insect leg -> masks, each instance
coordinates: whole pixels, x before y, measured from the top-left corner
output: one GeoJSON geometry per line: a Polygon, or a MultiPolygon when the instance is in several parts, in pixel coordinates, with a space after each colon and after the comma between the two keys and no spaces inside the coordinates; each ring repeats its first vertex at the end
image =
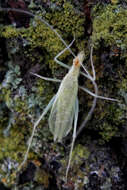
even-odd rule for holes
{"type": "Polygon", "coordinates": [[[86,88],[80,86],[79,88],[91,95],[91,96],[101,99],[113,101],[120,102],[119,100],[112,98],[110,98],[102,96],[97,95],[97,94],[90,91],[86,88]]]}
{"type": "MultiPolygon", "coordinates": [[[[94,110],[96,105],[97,99],[97,97],[94,97],[91,109],[89,111],[86,118],[85,119],[81,124],[77,132],[76,137],[77,139],[78,136],[86,125],[86,124],[90,118],[93,113],[94,110]]],[[[98,91],[97,85],[96,87],[95,89],[95,93],[99,92],[98,91]]],[[[80,88],[86,92],[84,89],[85,88],[79,87],[80,88]]],[[[98,96],[96,94],[94,95],[98,96]]],[[[94,84],[96,85],[96,83],[94,84]]],[[[95,87],[95,86],[94,85],[94,87],[95,87]]]]}
{"type": "MultiPolygon", "coordinates": [[[[93,77],[91,76],[89,72],[85,69],[87,72],[85,73],[89,73],[87,75],[83,73],[81,74],[83,75],[89,79],[90,79],[94,87],[95,92],[94,96],[95,94],[93,101],[91,109],[89,111],[87,116],[80,126],[77,132],[76,137],[77,138],[78,136],[86,125],[86,124],[90,118],[95,108],[97,100],[98,94],[98,89],[97,85],[95,81],[96,78],[94,66],[92,56],[93,51],[93,47],[91,47],[90,55],[90,59],[93,75],[93,77]]],[[[86,88],[79,86],[79,88],[80,88],[84,91],[88,93],[89,89],[88,91],[86,88]]],[[[82,64],[83,68],[84,70],[84,67],[82,64]]],[[[92,94],[90,93],[89,93],[90,95],[92,94]]]]}
{"type": "Polygon", "coordinates": [[[98,93],[97,85],[95,81],[96,77],[96,75],[93,62],[93,57],[92,59],[93,55],[93,46],[91,46],[90,53],[90,60],[93,74],[93,78],[91,75],[90,79],[93,84],[93,85],[95,89],[95,93],[93,93],[87,89],[83,87],[80,87],[81,89],[89,94],[94,97],[107,100],[115,101],[119,102],[119,100],[111,98],[100,96],[97,95],[98,93]]]}
{"type": "Polygon", "coordinates": [[[37,77],[47,81],[57,82],[61,82],[61,80],[53,78],[44,77],[35,73],[31,72],[30,72],[32,75],[37,76],[37,77]]]}
{"type": "MultiPolygon", "coordinates": [[[[68,69],[71,68],[69,66],[63,63],[57,59],[57,58],[63,54],[64,52],[70,48],[75,40],[75,36],[73,40],[69,45],[67,45],[69,46],[64,49],[59,53],[55,56],[54,61],[57,61],[55,62],[62,66],[68,69]]],[[[75,57],[75,56],[74,55],[74,57],[75,57]]]]}
{"type": "Polygon", "coordinates": [[[84,65],[81,63],[81,65],[86,73],[86,74],[82,72],[80,72],[81,74],[92,81],[95,81],[96,78],[94,66],[92,57],[93,51],[93,46],[91,46],[90,53],[90,61],[92,69],[93,77],[91,75],[84,65]]]}
{"type": "Polygon", "coordinates": [[[56,95],[54,96],[53,97],[48,104],[39,118],[35,123],[32,131],[31,138],[30,136],[28,147],[24,157],[24,159],[20,166],[19,166],[18,170],[20,170],[23,165],[24,165],[27,160],[28,155],[31,145],[33,138],[36,128],[37,127],[39,123],[42,119],[47,113],[48,111],[51,107],[56,97],[56,95]]]}
{"type": "MultiPolygon", "coordinates": [[[[71,68],[69,66],[63,63],[57,59],[57,58],[63,54],[64,52],[70,48],[75,40],[75,37],[73,40],[69,45],[69,46],[64,49],[59,53],[55,56],[54,61],[60,65],[68,69],[71,68]]],[[[50,78],[41,76],[35,73],[31,72],[30,71],[31,74],[36,76],[44,80],[56,82],[61,82],[61,80],[57,79],[50,78]]]]}
{"type": "MultiPolygon", "coordinates": [[[[57,58],[63,54],[64,52],[70,48],[75,40],[75,36],[73,40],[65,49],[64,49],[59,53],[55,56],[54,61],[60,65],[68,69],[71,68],[69,66],[63,63],[57,59],[57,58]]],[[[41,76],[35,73],[31,72],[30,71],[31,74],[36,76],[44,80],[56,82],[61,82],[61,80],[57,79],[50,78],[41,76]]]]}
{"type": "Polygon", "coordinates": [[[90,61],[92,69],[93,77],[92,77],[95,82],[96,78],[96,75],[93,62],[93,46],[91,44],[90,55],[90,61]]]}
{"type": "MultiPolygon", "coordinates": [[[[69,49],[75,40],[75,37],[73,40],[69,45],[69,46],[64,49],[59,53],[55,56],[54,61],[57,61],[55,62],[62,66],[68,69],[71,68],[69,66],[63,63],[57,59],[60,55],[62,55],[67,49],[68,51],[68,47],[69,49]]],[[[56,79],[45,77],[42,76],[32,72],[30,72],[31,74],[40,78],[44,80],[55,82],[61,82],[61,80],[57,79],[56,79]]]]}
{"type": "MultiPolygon", "coordinates": [[[[77,132],[76,137],[77,139],[77,137],[81,132],[90,118],[95,108],[96,104],[97,98],[102,99],[113,101],[119,102],[119,100],[111,98],[109,98],[97,95],[97,92],[95,91],[95,94],[87,89],[83,87],[80,86],[78,87],[92,96],[94,97],[94,98],[91,109],[90,110],[88,113],[87,117],[85,119],[82,123],[77,132]]],[[[96,84],[96,86],[95,90],[99,90],[98,89],[96,83],[94,84],[94,88],[96,84]]]]}
{"type": "Polygon", "coordinates": [[[90,61],[92,69],[93,77],[91,76],[89,72],[82,63],[81,65],[85,71],[86,73],[85,75],[82,71],[81,74],[83,75],[88,78],[92,81],[95,81],[96,77],[95,69],[94,66],[92,57],[93,53],[93,46],[91,46],[90,51],[90,61]],[[86,76],[86,75],[87,75],[88,76],[86,76]]]}
{"type": "Polygon", "coordinates": [[[73,134],[71,148],[69,156],[69,159],[66,171],[66,181],[67,183],[68,172],[69,170],[72,157],[72,153],[75,141],[76,137],[76,131],[78,118],[79,106],[78,99],[77,97],[75,104],[75,110],[74,121],[74,125],[73,134]]]}
{"type": "Polygon", "coordinates": [[[92,55],[93,51],[93,47],[92,45],[90,55],[90,59],[93,75],[93,77],[91,76],[88,71],[87,71],[89,75],[87,75],[83,73],[81,74],[90,79],[93,84],[95,92],[96,93],[94,93],[83,87],[80,86],[78,87],[92,96],[94,97],[91,109],[90,110],[88,113],[87,117],[85,119],[82,123],[77,132],[76,139],[77,137],[81,132],[90,118],[95,108],[97,99],[98,98],[107,100],[119,102],[119,100],[111,98],[109,98],[101,96],[98,95],[98,89],[97,85],[95,81],[96,77],[96,75],[93,62],[92,55]],[[90,75],[90,77],[88,76],[90,75]]]}

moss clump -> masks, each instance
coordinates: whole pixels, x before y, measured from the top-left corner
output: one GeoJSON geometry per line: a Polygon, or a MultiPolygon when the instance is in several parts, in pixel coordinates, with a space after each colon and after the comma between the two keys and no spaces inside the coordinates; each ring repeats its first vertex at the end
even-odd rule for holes
{"type": "MultiPolygon", "coordinates": [[[[71,42],[75,34],[76,40],[75,45],[77,50],[78,48],[79,50],[83,49],[83,47],[84,41],[82,40],[84,32],[84,28],[83,26],[84,20],[81,16],[76,14],[74,10],[74,8],[70,3],[65,1],[60,11],[51,12],[47,12],[43,17],[55,28],[57,28],[58,33],[61,35],[64,40],[68,42],[68,44],[71,42]]],[[[43,64],[49,64],[50,68],[54,74],[54,69],[58,68],[58,64],[54,63],[54,58],[58,53],[64,49],[64,46],[54,32],[37,19],[36,20],[34,25],[34,27],[32,23],[31,26],[26,30],[22,33],[22,37],[27,39],[31,45],[31,51],[33,51],[33,49],[39,48],[42,53],[44,57],[44,61],[43,64]]],[[[66,52],[61,56],[63,60],[67,57],[68,53],[69,52],[66,52]]],[[[71,61],[67,60],[67,62],[72,62],[72,58],[71,61]]]]}
{"type": "MultiPolygon", "coordinates": [[[[72,153],[72,157],[71,164],[68,176],[68,180],[72,181],[72,183],[76,184],[76,188],[77,186],[79,190],[83,189],[84,183],[84,171],[80,169],[82,168],[83,170],[84,164],[84,163],[87,164],[87,161],[90,155],[90,152],[88,147],[80,144],[76,144],[74,149],[72,153]]],[[[65,158],[67,159],[61,160],[62,165],[64,168],[64,169],[59,171],[59,175],[63,180],[63,177],[65,177],[66,170],[68,162],[68,158],[65,158]]],[[[89,169],[88,165],[85,165],[85,169],[84,167],[86,173],[85,173],[87,176],[87,172],[89,169]]]]}
{"type": "MultiPolygon", "coordinates": [[[[24,44],[22,45],[25,45],[30,46],[24,52],[26,56],[30,58],[33,62],[37,60],[38,63],[45,64],[49,64],[50,68],[54,74],[54,69],[58,67],[56,63],[54,63],[54,58],[59,52],[63,50],[65,46],[64,46],[60,40],[52,30],[39,20],[35,18],[35,20],[31,23],[29,28],[25,29],[24,28],[16,29],[12,27],[3,27],[3,31],[1,34],[2,37],[9,38],[13,38],[18,37],[22,38],[24,44]],[[39,51],[39,54],[35,52],[39,51]]],[[[84,17],[77,13],[71,3],[67,1],[65,1],[60,4],[60,10],[53,11],[53,9],[50,10],[46,12],[42,15],[40,12],[39,16],[46,19],[55,29],[57,28],[58,33],[62,36],[65,41],[69,44],[75,36],[76,40],[75,45],[75,50],[77,54],[80,50],[84,49],[84,42],[83,38],[84,32],[84,27],[83,25],[84,21],[84,17]]],[[[69,52],[65,52],[63,56],[62,54],[62,59],[66,58],[69,52]]],[[[72,63],[72,58],[70,61],[71,65],[72,63]]],[[[69,62],[69,60],[66,61],[69,62]]]]}
{"type": "MultiPolygon", "coordinates": [[[[101,136],[103,140],[104,141],[107,142],[113,138],[111,137],[113,137],[117,134],[118,130],[119,129],[115,126],[111,126],[111,125],[107,123],[103,123],[103,124],[100,128],[100,132],[99,133],[101,136]]],[[[100,141],[101,143],[102,141],[102,140],[100,141]]]]}
{"type": "Polygon", "coordinates": [[[99,45],[99,43],[103,41],[103,44],[106,46],[111,46],[116,45],[116,46],[121,48],[121,50],[125,50],[127,46],[127,24],[126,26],[127,18],[127,10],[117,5],[112,5],[108,4],[110,5],[104,6],[96,5],[93,11],[94,18],[93,21],[93,29],[92,40],[94,44],[99,45]]]}
{"type": "MultiPolygon", "coordinates": [[[[76,172],[77,172],[79,168],[82,163],[82,162],[84,159],[87,160],[89,156],[90,153],[89,152],[88,148],[80,144],[76,145],[72,153],[71,167],[72,171],[73,172],[71,175],[73,176],[73,174],[74,173],[76,172]]],[[[65,169],[67,168],[68,160],[67,158],[66,160],[62,160],[62,164],[64,165],[65,169]]]]}
{"type": "Polygon", "coordinates": [[[75,163],[80,164],[81,164],[83,158],[84,159],[88,159],[90,152],[89,152],[87,147],[83,146],[80,144],[78,144],[74,149],[72,155],[72,164],[77,164],[75,163]]]}
{"type": "Polygon", "coordinates": [[[127,78],[124,77],[122,80],[121,82],[120,80],[119,87],[120,89],[125,91],[126,93],[127,91],[127,78]]]}
{"type": "MultiPolygon", "coordinates": [[[[16,173],[18,165],[23,161],[25,153],[26,153],[26,144],[24,140],[24,136],[26,132],[25,126],[21,126],[21,129],[20,127],[15,125],[10,131],[10,135],[7,137],[6,138],[3,134],[3,130],[1,127],[0,134],[0,142],[1,146],[0,155],[0,163],[1,167],[0,172],[1,175],[0,178],[3,183],[5,183],[5,185],[10,186],[15,183],[16,177],[16,173]],[[6,162],[6,160],[8,160],[8,164],[10,164],[10,168],[8,168],[8,166],[6,162]]],[[[29,159],[34,159],[36,158],[35,154],[31,152],[29,155],[29,159]]]]}
{"type": "Polygon", "coordinates": [[[12,128],[10,132],[10,136],[8,137],[4,137],[1,129],[0,134],[0,143],[2,148],[0,152],[0,160],[4,160],[2,159],[5,158],[10,157],[10,158],[21,162],[23,158],[24,153],[26,149],[23,138],[24,138],[24,132],[23,132],[24,130],[22,126],[22,133],[21,130],[19,128],[15,127],[16,128],[12,128]],[[20,155],[19,157],[20,153],[22,153],[22,158],[20,155]]]}
{"type": "Polygon", "coordinates": [[[51,176],[48,172],[42,169],[40,169],[38,168],[35,175],[35,181],[36,181],[40,184],[44,185],[45,188],[48,188],[49,184],[49,179],[50,181],[51,176]]]}
{"type": "Polygon", "coordinates": [[[0,37],[9,38],[13,38],[18,37],[20,33],[19,30],[18,31],[15,27],[11,26],[3,26],[5,27],[1,27],[0,33],[0,37]]]}

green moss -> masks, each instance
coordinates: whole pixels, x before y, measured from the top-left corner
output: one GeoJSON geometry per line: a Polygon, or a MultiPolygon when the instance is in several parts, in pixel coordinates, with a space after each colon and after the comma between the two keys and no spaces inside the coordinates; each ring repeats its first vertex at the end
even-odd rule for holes
{"type": "Polygon", "coordinates": [[[78,144],[74,149],[72,155],[72,164],[77,162],[79,164],[82,160],[83,159],[88,159],[90,152],[89,152],[87,147],[83,146],[80,144],[78,144]]]}
{"type": "Polygon", "coordinates": [[[98,121],[96,126],[95,124],[94,130],[97,130],[99,134],[100,136],[101,134],[100,142],[102,143],[110,141],[113,137],[116,137],[123,136],[123,129],[125,125],[126,127],[125,112],[126,106],[124,104],[118,103],[114,103],[110,104],[106,104],[108,105],[104,107],[104,111],[103,113],[99,113],[99,117],[97,119],[98,121]]]}
{"type": "Polygon", "coordinates": [[[116,46],[121,48],[121,50],[125,50],[127,46],[127,24],[126,26],[127,18],[127,10],[117,5],[112,5],[108,4],[110,5],[104,6],[96,5],[93,11],[94,18],[93,23],[93,29],[92,40],[94,44],[99,45],[99,43],[103,41],[103,44],[106,46],[111,46],[116,45],[116,46]]]}
{"type": "MultiPolygon", "coordinates": [[[[24,159],[24,156],[26,152],[27,148],[26,141],[25,143],[24,136],[26,136],[27,137],[29,133],[28,125],[28,123],[27,123],[23,125],[23,122],[21,118],[20,119],[18,118],[15,124],[11,127],[9,135],[7,136],[4,135],[3,132],[6,129],[3,127],[1,127],[0,132],[0,142],[1,146],[0,155],[0,163],[4,166],[6,162],[5,160],[9,158],[10,162],[14,162],[16,167],[11,166],[11,169],[4,171],[1,167],[0,171],[1,177],[1,181],[7,186],[11,186],[15,183],[17,175],[16,176],[17,169],[16,162],[19,166],[21,164],[24,159]]],[[[36,158],[37,157],[36,154],[31,151],[30,152],[28,156],[28,160],[32,160],[36,158]]]]}
{"type": "Polygon", "coordinates": [[[9,38],[13,38],[18,37],[20,33],[19,30],[18,31],[15,27],[11,26],[3,26],[5,27],[1,27],[0,33],[0,37],[9,38]]]}
{"type": "Polygon", "coordinates": [[[50,181],[51,176],[48,172],[42,169],[40,169],[38,168],[35,175],[35,181],[37,181],[37,183],[44,185],[45,188],[48,188],[49,184],[49,179],[50,181]]]}
{"type": "MultiPolygon", "coordinates": [[[[29,47],[24,52],[26,56],[30,58],[32,62],[37,61],[38,63],[45,64],[49,64],[50,68],[54,74],[54,68],[55,70],[58,66],[54,61],[54,57],[62,50],[64,49],[64,46],[60,40],[53,31],[44,24],[39,20],[35,18],[34,23],[32,21],[29,28],[25,29],[24,28],[20,29],[16,29],[12,27],[3,27],[3,31],[1,34],[2,37],[9,38],[19,37],[25,40],[24,45],[28,45],[29,47]],[[38,49],[40,53],[38,55],[37,50],[38,49]]],[[[80,17],[82,16],[76,12],[73,6],[70,2],[65,1],[63,2],[59,5],[61,6],[61,10],[53,11],[51,8],[51,11],[45,13],[45,15],[39,15],[46,19],[59,33],[63,38],[69,44],[75,36],[76,40],[74,44],[76,51],[76,53],[81,50],[84,49],[84,39],[83,41],[84,33],[84,27],[83,25],[84,21],[84,17],[80,17]]],[[[69,53],[67,50],[61,57],[63,59],[65,59],[69,53]]],[[[72,59],[70,60],[67,59],[67,62],[70,62],[72,65],[72,59]]]]}
{"type": "MultiPolygon", "coordinates": [[[[71,167],[74,173],[74,171],[78,172],[77,171],[82,162],[82,159],[86,159],[87,160],[89,156],[90,152],[89,152],[88,148],[80,144],[76,145],[72,153],[71,167]]],[[[65,165],[65,169],[66,168],[68,163],[68,159],[67,159],[65,164],[65,160],[62,161],[63,165],[65,165]]]]}
{"type": "Polygon", "coordinates": [[[0,142],[2,149],[0,152],[0,160],[4,160],[2,159],[5,158],[10,157],[10,158],[21,162],[23,158],[24,157],[22,157],[17,154],[22,153],[26,150],[26,149],[23,138],[24,138],[23,130],[24,130],[22,126],[22,132],[20,132],[20,129],[16,127],[17,128],[12,128],[10,134],[10,136],[8,137],[4,137],[2,132],[1,130],[0,138],[0,142]]]}
{"type": "Polygon", "coordinates": [[[103,124],[100,128],[100,132],[99,133],[102,137],[103,141],[107,142],[113,138],[111,137],[113,137],[117,134],[118,130],[119,129],[115,126],[111,126],[111,125],[107,123],[103,123],[103,124]]]}
{"type": "Polygon", "coordinates": [[[127,92],[127,79],[125,78],[124,77],[120,83],[120,86],[119,86],[121,90],[123,90],[127,92]]]}
{"type": "MultiPolygon", "coordinates": [[[[76,186],[77,187],[79,188],[77,189],[83,189],[84,184],[83,180],[84,182],[84,171],[80,170],[81,165],[85,162],[85,169],[84,167],[86,174],[86,176],[89,170],[89,166],[87,164],[87,160],[89,159],[90,153],[89,148],[86,146],[79,144],[77,144],[77,146],[76,144],[72,153],[72,157],[71,164],[68,176],[68,179],[72,179],[70,180],[74,183],[77,183],[76,186]],[[77,181],[77,175],[79,180],[78,183],[77,181]]],[[[65,177],[66,170],[68,162],[68,158],[65,158],[65,159],[60,162],[62,162],[63,170],[60,171],[59,174],[63,179],[63,175],[65,177]]],[[[83,170],[83,165],[82,168],[83,170]]]]}
{"type": "Polygon", "coordinates": [[[49,102],[53,96],[54,95],[53,92],[54,88],[51,84],[50,82],[45,81],[41,79],[39,79],[37,80],[37,84],[36,89],[37,87],[36,92],[38,94],[36,94],[38,98],[43,97],[43,99],[45,99],[45,106],[44,103],[43,101],[43,107],[46,106],[49,102]]]}

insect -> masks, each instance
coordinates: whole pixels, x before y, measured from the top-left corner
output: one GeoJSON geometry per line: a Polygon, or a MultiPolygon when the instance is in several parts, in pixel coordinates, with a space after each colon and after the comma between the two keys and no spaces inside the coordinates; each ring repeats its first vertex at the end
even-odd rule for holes
{"type": "MultiPolygon", "coordinates": [[[[59,79],[54,79],[43,77],[37,74],[33,73],[32,74],[44,80],[59,82],[61,82],[60,86],[57,93],[56,94],[51,100],[48,105],[45,109],[40,117],[37,121],[34,126],[33,134],[31,137],[31,144],[34,133],[34,131],[36,127],[39,123],[40,121],[48,111],[51,107],[50,117],[49,115],[49,122],[48,120],[50,130],[54,137],[54,141],[61,142],[62,142],[63,137],[67,136],[71,129],[73,128],[73,134],[71,147],[68,164],[66,172],[66,180],[67,182],[68,172],[70,167],[73,149],[75,140],[85,126],[92,114],[96,105],[96,101],[98,97],[99,98],[114,101],[118,101],[118,100],[101,96],[98,96],[98,89],[94,79],[96,79],[94,67],[92,59],[92,54],[93,48],[91,48],[91,63],[93,74],[93,76],[91,76],[87,69],[83,66],[84,55],[85,56],[83,51],[81,52],[74,58],[72,67],[69,70],[69,71],[63,79],[62,81],[58,80],[59,79]],[[78,89],[78,78],[80,71],[80,67],[82,66],[85,72],[86,73],[80,73],[92,81],[93,84],[95,89],[95,94],[91,92],[87,89],[79,86],[82,90],[93,96],[94,96],[94,98],[92,106],[87,116],[81,125],[77,132],[76,132],[78,117],[79,108],[77,95],[78,89]],[[74,124],[74,128],[72,127],[74,124]]],[[[71,44],[61,52],[54,58],[57,63],[61,65],[66,67],[66,65],[65,65],[57,59],[59,56],[67,50],[69,46],[71,46],[74,40],[73,40],[71,44]]]]}
{"type": "MultiPolygon", "coordinates": [[[[68,164],[66,172],[66,180],[67,182],[68,173],[70,166],[75,139],[84,127],[91,116],[93,112],[96,105],[96,101],[98,97],[99,98],[113,101],[117,101],[116,99],[108,98],[102,96],[98,96],[98,89],[95,80],[96,80],[96,76],[94,67],[92,59],[93,47],[91,47],[91,52],[90,56],[91,60],[91,64],[93,76],[91,75],[83,64],[84,56],[84,52],[80,52],[76,57],[75,55],[70,48],[73,43],[75,39],[68,46],[66,43],[62,38],[57,31],[53,29],[53,27],[46,22],[46,21],[39,17],[36,17],[40,20],[50,28],[60,39],[66,47],[66,48],[59,53],[58,54],[54,59],[56,62],[62,66],[69,69],[70,70],[69,71],[66,75],[62,81],[55,79],[54,79],[43,77],[37,74],[33,73],[32,74],[45,80],[53,81],[57,82],[61,82],[60,86],[56,95],[52,98],[47,106],[39,118],[35,123],[33,129],[32,134],[30,138],[28,147],[23,161],[19,167],[19,169],[23,166],[27,159],[28,155],[36,128],[41,120],[45,116],[47,112],[48,112],[50,108],[51,110],[49,118],[49,126],[50,130],[54,137],[54,141],[62,142],[63,137],[67,136],[71,129],[73,128],[73,134],[71,147],[68,164]],[[84,71],[85,72],[81,72],[81,74],[91,81],[93,84],[95,91],[95,93],[90,92],[89,90],[83,87],[80,87],[81,89],[94,97],[93,103],[91,108],[87,116],[77,132],[76,131],[78,118],[78,114],[79,110],[77,94],[78,90],[78,78],[80,71],[80,67],[82,67],[84,71]],[[67,50],[69,50],[71,54],[72,54],[74,58],[72,67],[70,68],[65,64],[59,61],[58,58],[60,56],[67,50]],[[72,127],[74,124],[74,128],[72,127]]],[[[29,11],[24,11],[15,9],[11,9],[11,10],[19,12],[22,12],[29,15],[33,17],[34,16],[33,14],[28,12],[29,11]]],[[[9,11],[10,9],[2,9],[4,8],[0,9],[0,10],[4,10],[9,11]]]]}

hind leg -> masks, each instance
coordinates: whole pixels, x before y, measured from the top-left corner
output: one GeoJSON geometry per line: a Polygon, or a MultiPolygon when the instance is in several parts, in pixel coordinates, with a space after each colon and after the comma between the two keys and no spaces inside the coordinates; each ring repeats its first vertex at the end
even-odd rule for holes
{"type": "Polygon", "coordinates": [[[73,134],[71,146],[69,157],[69,159],[66,171],[66,181],[67,183],[67,179],[70,166],[72,157],[72,153],[75,141],[76,137],[77,122],[78,120],[79,106],[78,99],[76,99],[75,106],[75,110],[74,121],[74,125],[73,134]]]}
{"type": "Polygon", "coordinates": [[[40,122],[44,117],[47,113],[51,107],[54,101],[55,101],[56,95],[54,96],[53,97],[48,104],[39,118],[35,123],[32,131],[31,138],[30,136],[28,147],[24,157],[24,160],[23,161],[18,168],[18,170],[20,170],[27,160],[29,151],[31,146],[34,135],[36,128],[40,122]]]}

